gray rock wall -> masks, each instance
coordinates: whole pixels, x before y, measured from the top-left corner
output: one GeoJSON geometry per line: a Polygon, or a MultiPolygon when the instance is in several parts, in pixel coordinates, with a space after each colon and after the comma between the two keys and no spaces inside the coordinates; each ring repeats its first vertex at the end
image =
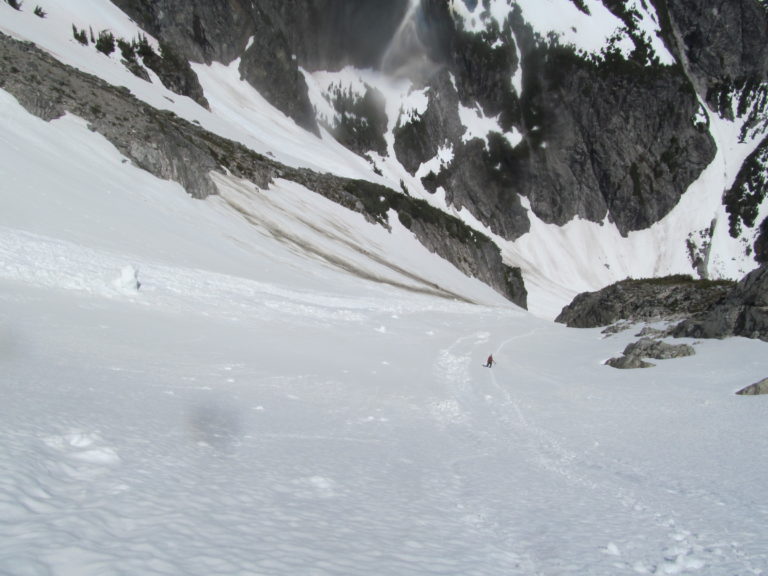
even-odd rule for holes
{"type": "Polygon", "coordinates": [[[115,0],[115,4],[137,21],[142,28],[160,39],[187,60],[209,63],[216,61],[226,64],[241,56],[240,72],[269,102],[292,118],[301,126],[315,133],[319,131],[303,77],[299,71],[297,61],[284,33],[284,24],[268,1],[253,2],[249,0],[225,0],[221,2],[210,2],[206,0],[115,0]],[[252,46],[246,52],[246,46],[252,37],[252,46]]]}
{"type": "MultiPolygon", "coordinates": [[[[650,226],[665,216],[714,157],[714,144],[704,124],[694,122],[701,96],[726,116],[731,113],[724,102],[737,82],[759,85],[767,77],[766,10],[757,0],[654,0],[665,39],[679,63],[667,67],[654,62],[622,1],[605,3],[626,23],[638,47],[629,59],[614,56],[598,64],[576,56],[571,49],[535,36],[518,9],[507,23],[480,35],[464,32],[455,22],[445,0],[423,0],[409,24],[413,38],[406,47],[433,65],[421,70],[417,81],[431,85],[431,101],[425,116],[396,132],[397,157],[411,174],[446,143],[454,146],[455,161],[448,169],[425,182],[428,190],[443,186],[450,204],[466,209],[503,238],[516,239],[530,229],[520,198],[527,197],[535,214],[546,222],[561,225],[577,216],[598,223],[608,217],[623,234],[650,226]],[[524,141],[514,148],[498,136],[487,149],[476,142],[464,143],[456,112],[459,102],[466,106],[480,105],[487,116],[498,115],[502,129],[520,131],[524,141]],[[522,69],[523,93],[515,94],[509,79],[522,69]],[[445,80],[450,72],[458,91],[445,80]]],[[[381,66],[401,38],[403,19],[409,12],[409,0],[301,0],[226,0],[212,4],[203,0],[115,0],[116,4],[185,57],[199,62],[230,61],[242,55],[240,71],[270,102],[310,131],[319,131],[299,68],[337,70],[348,64],[363,68],[381,66]]],[[[356,152],[383,151],[381,133],[386,128],[378,113],[338,130],[340,140],[356,152]]],[[[744,199],[743,186],[733,193],[744,199]]]]}
{"type": "Polygon", "coordinates": [[[681,319],[710,309],[727,294],[733,283],[727,282],[698,281],[687,277],[674,276],[666,278],[647,280],[627,280],[616,283],[599,291],[579,294],[568,306],[564,307],[555,322],[563,323],[570,327],[589,328],[609,325],[622,320],[634,322],[668,319],[681,319]]]}
{"type": "Polygon", "coordinates": [[[731,336],[740,336],[768,341],[768,265],[765,264],[744,277],[738,284],[729,291],[723,300],[707,311],[681,323],[674,331],[674,335],[701,338],[723,338],[731,336]]]}

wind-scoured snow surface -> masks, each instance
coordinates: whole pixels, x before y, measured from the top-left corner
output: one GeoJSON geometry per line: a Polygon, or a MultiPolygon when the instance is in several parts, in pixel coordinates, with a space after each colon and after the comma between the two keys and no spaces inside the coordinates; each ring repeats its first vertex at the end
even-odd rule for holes
{"type": "MultiPolygon", "coordinates": [[[[733,392],[766,376],[766,343],[741,339],[696,343],[697,355],[640,371],[616,371],[601,364],[634,339],[631,331],[606,339],[597,330],[570,330],[525,313],[427,251],[394,219],[391,233],[291,182],[277,181],[266,191],[224,176],[215,177],[221,195],[194,201],[178,186],[141,172],[75,116],[46,123],[30,115],[8,93],[0,91],[0,506],[0,574],[7,576],[441,575],[528,576],[647,574],[748,575],[768,572],[768,503],[759,489],[768,473],[765,397],[736,397],[733,392]],[[481,366],[490,352],[499,363],[490,370],[481,366]]],[[[2,24],[19,15],[2,3],[2,24]]],[[[286,158],[301,149],[284,143],[286,158]]],[[[213,66],[210,77],[232,73],[213,66]]],[[[95,67],[115,64],[101,55],[95,67]]]]}

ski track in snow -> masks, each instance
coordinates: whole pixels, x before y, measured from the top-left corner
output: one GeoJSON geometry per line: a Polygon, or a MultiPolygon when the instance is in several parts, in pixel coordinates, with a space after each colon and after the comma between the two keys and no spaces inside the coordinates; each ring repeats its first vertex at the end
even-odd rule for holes
{"type": "MultiPolygon", "coordinates": [[[[301,575],[612,576],[628,574],[755,575],[768,573],[768,507],[759,489],[766,476],[765,404],[761,398],[735,398],[732,391],[766,376],[765,344],[741,340],[697,344],[697,357],[664,363],[648,371],[611,371],[599,362],[624,348],[628,334],[603,341],[595,331],[566,331],[510,307],[418,245],[396,222],[388,233],[296,186],[278,181],[266,192],[217,176],[221,197],[202,203],[136,169],[83,122],[66,116],[49,124],[32,117],[0,90],[7,153],[1,157],[0,284],[0,576],[164,576],[301,575]],[[488,304],[476,306],[413,292],[426,286],[432,292],[488,304]],[[490,351],[500,363],[489,370],[481,366],[490,351]],[[390,286],[361,281],[359,277],[385,279],[390,286]]],[[[298,131],[240,81],[236,65],[196,66],[214,104],[238,126],[130,75],[118,61],[78,45],[70,38],[74,12],[89,15],[75,24],[134,35],[135,25],[103,0],[66,3],[39,0],[50,16],[44,20],[0,2],[1,26],[114,83],[127,85],[139,96],[290,163],[376,180],[365,160],[298,131]],[[254,104],[249,111],[233,105],[241,95],[254,104]]],[[[558,242],[549,227],[511,256],[543,262],[540,250],[554,255],[553,270],[564,270],[563,254],[620,246],[614,234],[594,233],[600,225],[574,223],[558,242]]],[[[701,180],[721,190],[746,145],[701,180]]],[[[390,118],[393,128],[400,97],[408,110],[426,107],[426,94],[402,89],[390,118]]],[[[572,290],[581,271],[551,277],[572,290]]],[[[629,252],[609,251],[612,275],[629,252]]],[[[398,166],[381,164],[392,184],[404,174],[398,166]]],[[[655,257],[647,238],[636,243],[638,254],[655,257]]],[[[493,1],[494,13],[509,12],[508,2],[493,1]]],[[[715,127],[730,135],[736,128],[721,122],[715,127]]],[[[573,14],[573,2],[557,0],[573,14]]]]}
{"type": "Polygon", "coordinates": [[[516,311],[452,304],[403,293],[382,300],[310,295],[272,285],[171,266],[147,265],[139,292],[118,291],[110,282],[128,258],[2,228],[0,324],[14,330],[1,338],[2,354],[0,482],[0,573],[44,575],[163,574],[457,574],[466,575],[760,574],[767,564],[748,535],[768,513],[717,485],[707,488],[654,461],[633,459],[609,447],[608,425],[591,434],[581,394],[606,394],[600,384],[566,383],[565,372],[543,360],[523,360],[559,344],[553,335],[565,333],[516,311]],[[274,298],[274,315],[266,314],[259,300],[274,298]],[[490,351],[499,363],[490,370],[481,366],[490,351]],[[297,301],[304,313],[290,312],[297,301]],[[564,391],[564,413],[557,412],[564,391]]]}
{"type": "MultiPolygon", "coordinates": [[[[549,481],[568,491],[586,492],[613,511],[619,524],[615,527],[618,534],[627,523],[639,526],[638,542],[622,542],[620,546],[608,540],[602,551],[617,573],[662,574],[724,574],[722,564],[730,564],[729,556],[745,557],[740,545],[706,533],[706,525],[694,528],[677,519],[672,511],[653,503],[664,493],[702,502],[715,509],[726,505],[717,494],[699,490],[685,493],[685,488],[668,483],[662,478],[654,478],[638,466],[625,461],[612,459],[597,448],[584,453],[568,448],[566,440],[536,423],[535,415],[523,409],[515,397],[514,388],[515,375],[497,366],[487,371],[487,379],[479,378],[474,368],[478,358],[485,358],[490,334],[481,332],[458,339],[450,348],[441,351],[434,366],[435,376],[445,381],[450,399],[434,404],[433,416],[441,423],[467,427],[476,438],[478,456],[452,461],[451,466],[460,478],[476,481],[464,467],[470,471],[474,458],[496,458],[510,461],[512,468],[540,468],[549,481]],[[656,539],[657,552],[648,553],[639,542],[649,537],[640,530],[651,533],[656,539]],[[499,372],[506,378],[511,377],[511,385],[500,384],[496,376],[499,372]],[[510,446],[507,450],[499,450],[501,445],[510,446]],[[651,499],[642,493],[650,491],[651,499]],[[491,389],[482,391],[486,383],[491,389]]],[[[493,520],[499,513],[485,507],[487,503],[467,516],[474,525],[488,530],[493,541],[509,542],[517,569],[526,574],[598,573],[586,567],[558,565],[562,559],[544,558],[527,550],[529,542],[521,541],[509,534],[502,520],[493,520]]],[[[493,352],[498,359],[513,341],[532,337],[536,329],[504,340],[493,352]]],[[[744,558],[741,568],[751,574],[763,574],[762,570],[744,558]]],[[[461,508],[472,508],[465,503],[461,508]]]]}

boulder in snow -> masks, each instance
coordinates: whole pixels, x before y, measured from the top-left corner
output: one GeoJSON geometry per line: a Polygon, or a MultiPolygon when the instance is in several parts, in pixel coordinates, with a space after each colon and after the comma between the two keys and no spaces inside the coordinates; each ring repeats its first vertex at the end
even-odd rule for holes
{"type": "Polygon", "coordinates": [[[738,391],[736,394],[741,395],[757,395],[768,394],[768,378],[765,378],[758,382],[757,382],[738,391]]]}

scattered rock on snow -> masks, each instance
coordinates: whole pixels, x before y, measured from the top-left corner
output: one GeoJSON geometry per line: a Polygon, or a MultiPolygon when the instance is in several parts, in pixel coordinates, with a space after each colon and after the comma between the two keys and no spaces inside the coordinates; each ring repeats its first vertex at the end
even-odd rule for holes
{"type": "Polygon", "coordinates": [[[741,395],[757,395],[768,394],[768,377],[762,380],[744,388],[738,391],[736,394],[741,395]]]}
{"type": "Polygon", "coordinates": [[[694,355],[695,351],[693,347],[687,344],[681,344],[677,345],[669,344],[660,340],[645,337],[634,343],[629,344],[624,350],[624,354],[628,356],[635,356],[658,359],[667,359],[676,358],[694,355]]]}
{"type": "Polygon", "coordinates": [[[624,331],[630,329],[634,325],[632,322],[624,321],[620,321],[606,327],[606,328],[600,332],[608,337],[624,331]]]}
{"type": "Polygon", "coordinates": [[[669,328],[665,329],[657,328],[647,325],[642,328],[640,332],[635,335],[638,337],[644,337],[661,338],[669,336],[670,330],[669,328]]]}
{"type": "Polygon", "coordinates": [[[624,369],[645,368],[654,366],[654,364],[645,361],[644,358],[663,359],[667,359],[676,358],[694,355],[695,351],[693,347],[686,344],[674,345],[655,339],[645,337],[637,341],[628,345],[623,352],[623,356],[609,359],[605,364],[615,368],[624,369]]]}
{"type": "Polygon", "coordinates": [[[605,362],[606,365],[619,369],[626,369],[647,368],[655,366],[655,364],[648,362],[637,356],[623,356],[619,357],[615,357],[610,359],[605,362]]]}

